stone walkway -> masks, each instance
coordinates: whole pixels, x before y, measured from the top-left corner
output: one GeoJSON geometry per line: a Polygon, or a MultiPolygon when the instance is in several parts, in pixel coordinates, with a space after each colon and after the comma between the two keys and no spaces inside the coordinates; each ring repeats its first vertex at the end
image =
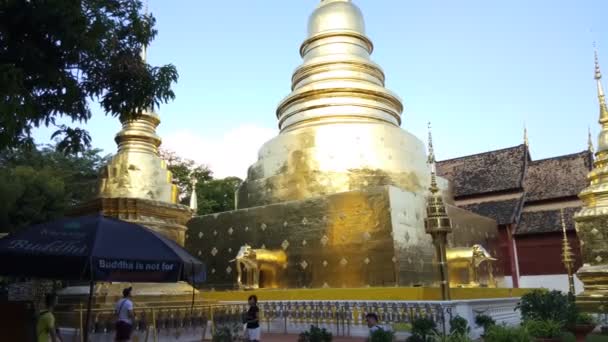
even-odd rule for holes
{"type": "MultiPolygon", "coordinates": [[[[261,342],[298,342],[298,335],[294,335],[272,334],[263,334],[261,342]]],[[[366,340],[364,338],[346,337],[342,337],[336,336],[332,338],[332,342],[362,342],[366,340]]]]}

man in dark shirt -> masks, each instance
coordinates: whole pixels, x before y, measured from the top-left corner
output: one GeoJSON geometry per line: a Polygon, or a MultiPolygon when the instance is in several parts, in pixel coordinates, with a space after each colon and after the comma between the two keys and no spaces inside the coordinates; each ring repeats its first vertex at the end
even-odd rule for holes
{"type": "Polygon", "coordinates": [[[259,325],[259,309],[257,305],[257,298],[255,295],[251,295],[248,299],[249,309],[246,315],[246,337],[247,341],[252,342],[259,342],[261,335],[261,329],[259,325]]]}

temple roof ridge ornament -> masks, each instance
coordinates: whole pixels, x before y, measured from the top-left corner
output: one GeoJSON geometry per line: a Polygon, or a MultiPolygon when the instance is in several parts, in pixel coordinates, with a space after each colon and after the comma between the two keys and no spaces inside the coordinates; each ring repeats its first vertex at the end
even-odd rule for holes
{"type": "Polygon", "coordinates": [[[529,147],[529,143],[528,132],[526,124],[524,122],[524,145],[528,147],[529,147]]]}

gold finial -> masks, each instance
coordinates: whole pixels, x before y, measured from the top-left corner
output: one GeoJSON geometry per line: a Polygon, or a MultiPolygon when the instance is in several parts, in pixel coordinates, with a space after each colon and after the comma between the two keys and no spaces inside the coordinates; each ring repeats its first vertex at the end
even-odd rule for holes
{"type": "Polygon", "coordinates": [[[428,162],[431,168],[431,185],[429,189],[433,195],[439,191],[436,180],[436,161],[435,157],[432,137],[431,124],[432,123],[428,122],[428,162]]]}
{"type": "Polygon", "coordinates": [[[196,178],[193,178],[192,181],[192,190],[190,198],[190,209],[193,211],[193,215],[196,215],[198,207],[196,190],[196,186],[198,181],[196,178]]]}
{"type": "MultiPolygon", "coordinates": [[[[147,46],[143,44],[142,49],[140,55],[143,61],[146,62],[147,60],[147,46]]],[[[145,0],[144,7],[144,12],[145,16],[149,16],[148,5],[149,0],[145,0]]]]}
{"type": "Polygon", "coordinates": [[[435,162],[435,158],[433,144],[431,126],[431,122],[429,122],[427,123],[428,133],[428,153],[429,153],[427,162],[430,164],[434,164],[435,162]]]}
{"type": "Polygon", "coordinates": [[[524,142],[525,146],[526,146],[530,147],[529,146],[528,132],[526,124],[524,122],[524,142]]]}
{"type": "Polygon", "coordinates": [[[588,151],[593,154],[594,152],[594,147],[593,142],[592,135],[590,127],[588,127],[588,151]]]}
{"type": "Polygon", "coordinates": [[[598,50],[594,42],[594,56],[595,72],[594,77],[596,81],[598,97],[600,108],[600,120],[599,120],[601,124],[608,123],[608,108],[606,104],[604,91],[603,86],[601,82],[601,77],[602,77],[600,69],[599,58],[598,50]]]}
{"type": "Polygon", "coordinates": [[[321,0],[318,6],[319,7],[326,5],[333,2],[351,2],[351,0],[321,0]]]}

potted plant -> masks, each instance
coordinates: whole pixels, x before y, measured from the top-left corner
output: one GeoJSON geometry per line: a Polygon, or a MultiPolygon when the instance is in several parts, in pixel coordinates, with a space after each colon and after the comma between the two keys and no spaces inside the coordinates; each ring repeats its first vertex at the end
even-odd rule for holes
{"type": "Polygon", "coordinates": [[[547,319],[549,320],[533,319],[527,319],[524,324],[525,329],[527,330],[532,337],[536,338],[536,341],[543,342],[559,342],[561,337],[563,333],[563,324],[558,321],[547,319]]]}
{"type": "Polygon", "coordinates": [[[491,316],[483,314],[480,314],[475,317],[475,324],[479,327],[483,328],[483,332],[482,337],[485,336],[485,335],[490,327],[496,325],[495,321],[491,316]]]}
{"type": "Polygon", "coordinates": [[[450,319],[450,334],[455,334],[467,336],[470,332],[470,328],[466,319],[458,315],[456,315],[456,316],[450,319]]]}
{"type": "Polygon", "coordinates": [[[432,319],[423,317],[412,320],[412,325],[411,336],[405,341],[410,342],[427,342],[436,332],[437,334],[436,327],[436,323],[432,319]]]}
{"type": "Polygon", "coordinates": [[[590,332],[594,330],[597,325],[593,316],[587,313],[576,312],[574,322],[569,323],[567,326],[568,330],[573,333],[576,337],[577,341],[584,341],[584,339],[590,332]]]}
{"type": "Polygon", "coordinates": [[[370,338],[367,340],[370,342],[393,342],[395,339],[395,335],[393,331],[381,329],[379,329],[370,334],[370,338]]]}
{"type": "Polygon", "coordinates": [[[320,328],[312,325],[309,331],[302,332],[299,336],[298,342],[331,342],[333,338],[332,334],[325,329],[320,328]]]}
{"type": "Polygon", "coordinates": [[[559,322],[567,322],[569,319],[572,312],[573,302],[566,294],[556,290],[550,291],[543,289],[536,289],[522,296],[520,301],[515,309],[521,311],[522,318],[525,322],[530,319],[543,320],[551,320],[559,322]]]}
{"type": "Polygon", "coordinates": [[[517,326],[519,327],[508,327],[504,325],[491,325],[485,334],[484,338],[484,342],[530,342],[532,338],[530,334],[525,327],[517,326]]]}

